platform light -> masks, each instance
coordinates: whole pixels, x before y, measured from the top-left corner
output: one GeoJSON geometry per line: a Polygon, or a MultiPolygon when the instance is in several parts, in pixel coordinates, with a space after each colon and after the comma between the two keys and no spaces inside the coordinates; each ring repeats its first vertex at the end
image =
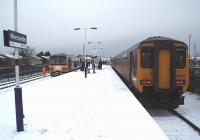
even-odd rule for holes
{"type": "Polygon", "coordinates": [[[80,28],[74,28],[74,30],[80,30],[80,28]]]}
{"type": "Polygon", "coordinates": [[[97,27],[92,27],[89,29],[97,30],[97,27]]]}

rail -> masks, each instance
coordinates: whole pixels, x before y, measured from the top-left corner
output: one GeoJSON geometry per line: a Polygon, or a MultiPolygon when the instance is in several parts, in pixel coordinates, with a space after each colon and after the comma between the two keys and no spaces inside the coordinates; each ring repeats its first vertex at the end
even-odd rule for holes
{"type": "Polygon", "coordinates": [[[172,110],[168,110],[177,116],[186,123],[190,126],[200,134],[200,128],[196,125],[193,123],[188,119],[179,113],[175,110],[171,109],[172,110]]]}

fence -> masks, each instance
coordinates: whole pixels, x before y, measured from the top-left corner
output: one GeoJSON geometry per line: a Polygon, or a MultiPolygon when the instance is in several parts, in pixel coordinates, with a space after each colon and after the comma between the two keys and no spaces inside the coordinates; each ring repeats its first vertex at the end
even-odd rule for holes
{"type": "MultiPolygon", "coordinates": [[[[26,79],[32,77],[41,75],[41,72],[42,66],[19,66],[20,71],[19,69],[20,80],[22,79],[26,79]]],[[[15,81],[15,67],[0,67],[0,83],[3,83],[11,81],[15,81]]]]}
{"type": "Polygon", "coordinates": [[[190,66],[190,77],[189,86],[189,90],[193,92],[197,92],[200,93],[200,66],[190,66]]]}

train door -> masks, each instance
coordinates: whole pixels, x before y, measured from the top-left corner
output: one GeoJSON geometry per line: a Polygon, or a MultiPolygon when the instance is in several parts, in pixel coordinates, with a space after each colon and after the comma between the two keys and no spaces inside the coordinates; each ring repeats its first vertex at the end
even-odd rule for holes
{"type": "Polygon", "coordinates": [[[132,84],[133,85],[137,84],[136,83],[136,76],[137,62],[137,49],[136,49],[131,52],[130,53],[130,76],[132,84]]]}
{"type": "Polygon", "coordinates": [[[175,88],[175,77],[176,73],[175,54],[175,46],[170,42],[166,41],[163,41],[155,43],[155,46],[153,50],[154,55],[153,56],[154,65],[153,66],[153,78],[154,90],[157,92],[174,92],[175,88]]]}
{"type": "Polygon", "coordinates": [[[158,69],[159,73],[158,74],[158,85],[159,89],[169,89],[170,87],[171,67],[171,51],[168,49],[160,49],[158,52],[158,61],[159,59],[158,66],[159,64],[158,69]]]}

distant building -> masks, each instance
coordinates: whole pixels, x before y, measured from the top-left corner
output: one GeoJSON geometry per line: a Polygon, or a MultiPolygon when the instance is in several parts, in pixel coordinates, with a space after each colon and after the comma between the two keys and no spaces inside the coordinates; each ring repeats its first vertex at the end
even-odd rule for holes
{"type": "Polygon", "coordinates": [[[34,66],[37,65],[42,65],[42,58],[35,56],[31,55],[33,56],[30,56],[29,61],[30,65],[34,66]]]}
{"type": "Polygon", "coordinates": [[[50,56],[41,56],[43,66],[44,65],[45,66],[49,65],[50,61],[50,56]]]}
{"type": "MultiPolygon", "coordinates": [[[[1,64],[0,62],[0,66],[8,67],[16,65],[15,64],[15,56],[11,54],[0,54],[1,58],[0,59],[1,64]]],[[[23,57],[19,56],[19,61],[20,65],[22,62],[22,58],[23,57]]]]}
{"type": "Polygon", "coordinates": [[[0,56],[0,66],[4,66],[3,65],[5,61],[5,57],[1,55],[0,56]]]}
{"type": "Polygon", "coordinates": [[[191,57],[189,61],[189,64],[192,65],[199,65],[200,67],[200,57],[191,57]]]}

